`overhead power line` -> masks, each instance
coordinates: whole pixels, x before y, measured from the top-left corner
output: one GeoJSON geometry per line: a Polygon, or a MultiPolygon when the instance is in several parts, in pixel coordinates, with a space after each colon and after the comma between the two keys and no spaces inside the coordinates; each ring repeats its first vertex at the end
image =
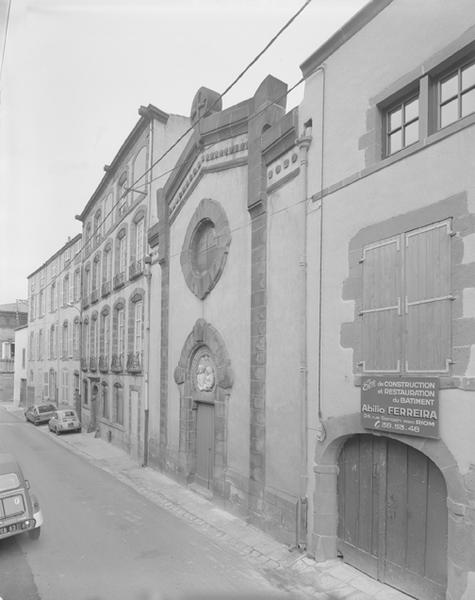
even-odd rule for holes
{"type": "MultiPolygon", "coordinates": [[[[156,159],[141,175],[128,186],[126,192],[119,197],[108,212],[91,232],[91,239],[93,239],[95,234],[99,231],[106,220],[114,211],[120,202],[129,192],[135,188],[136,184],[150,172],[202,121],[205,115],[201,115],[191,126],[187,128],[183,134],[156,159]]],[[[310,3],[313,0],[307,0],[300,8],[279,30],[264,47],[226,88],[216,99],[210,109],[212,110],[220,101],[261,57],[280,36],[296,19],[310,3]]],[[[304,80],[303,76],[300,80],[289,89],[278,97],[273,99],[274,103],[280,102],[283,99],[299,86],[304,80]]],[[[171,169],[150,180],[149,184],[171,173],[179,167],[177,165],[171,169]]],[[[70,260],[74,260],[81,253],[85,245],[91,241],[82,239],[80,248],[70,260]]],[[[56,274],[58,276],[66,270],[64,268],[56,274]]],[[[208,147],[208,149],[213,147],[217,142],[215,142],[208,147]]],[[[260,115],[266,108],[255,114],[260,115]]],[[[184,165],[181,163],[180,168],[184,165]]]]}

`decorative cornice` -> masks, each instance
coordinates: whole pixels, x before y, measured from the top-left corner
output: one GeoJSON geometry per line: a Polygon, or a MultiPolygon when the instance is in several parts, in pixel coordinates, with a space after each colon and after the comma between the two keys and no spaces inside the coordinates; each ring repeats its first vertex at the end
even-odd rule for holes
{"type": "Polygon", "coordinates": [[[190,189],[194,187],[205,171],[220,170],[241,164],[247,163],[247,150],[248,148],[246,136],[241,136],[240,138],[226,141],[221,144],[214,145],[212,149],[208,150],[205,149],[196,156],[194,161],[187,171],[187,176],[182,180],[181,185],[176,191],[174,195],[169,201],[169,210],[171,220],[178,212],[190,189]]]}

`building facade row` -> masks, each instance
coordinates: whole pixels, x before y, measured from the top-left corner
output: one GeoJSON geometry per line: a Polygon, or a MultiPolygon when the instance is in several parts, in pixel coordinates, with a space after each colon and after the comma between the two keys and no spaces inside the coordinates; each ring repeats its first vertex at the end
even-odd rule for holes
{"type": "Polygon", "coordinates": [[[28,276],[28,289],[29,307],[27,341],[28,366],[27,370],[28,402],[33,403],[49,401],[59,405],[76,406],[79,401],[80,324],[81,320],[80,306],[81,292],[81,233],[70,239],[50,258],[40,267],[28,276]]]}
{"type": "MultiPolygon", "coordinates": [[[[220,94],[203,87],[194,96],[189,118],[169,115],[150,105],[139,110],[140,117],[79,217],[83,227],[80,261],[80,311],[76,333],[81,417],[86,428],[129,451],[136,459],[210,495],[223,506],[320,561],[340,557],[362,571],[421,600],[461,600],[474,594],[475,443],[473,438],[475,374],[475,8],[470,0],[458,0],[456,11],[441,0],[415,5],[408,0],[372,1],[301,65],[306,87],[301,105],[286,112],[287,84],[269,75],[249,99],[223,110],[220,94]]],[[[51,365],[45,363],[37,384],[45,386],[51,365]]]]}

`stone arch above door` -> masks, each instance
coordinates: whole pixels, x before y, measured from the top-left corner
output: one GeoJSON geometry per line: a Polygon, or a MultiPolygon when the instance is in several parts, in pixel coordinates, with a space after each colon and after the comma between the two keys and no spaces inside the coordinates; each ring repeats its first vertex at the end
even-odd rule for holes
{"type": "Polygon", "coordinates": [[[174,378],[180,393],[179,458],[178,470],[188,483],[194,481],[197,471],[198,441],[198,413],[201,408],[212,405],[214,409],[212,474],[210,478],[210,487],[215,494],[226,496],[225,474],[227,465],[227,404],[233,383],[233,375],[230,360],[223,339],[216,329],[203,319],[198,319],[184,344],[178,364],[175,369],[174,378]]]}
{"type": "Polygon", "coordinates": [[[193,358],[197,350],[202,346],[208,347],[213,357],[216,368],[216,385],[223,389],[228,389],[232,387],[233,383],[233,375],[230,360],[222,337],[214,327],[203,319],[198,319],[186,340],[181,353],[179,362],[175,369],[174,376],[175,382],[179,385],[184,383],[193,358]]]}
{"type": "MultiPolygon", "coordinates": [[[[445,481],[447,489],[448,525],[448,546],[447,550],[448,568],[447,597],[460,600],[466,583],[466,572],[475,571],[475,557],[471,551],[472,544],[471,540],[475,532],[475,528],[468,518],[470,511],[471,499],[455,459],[443,440],[428,439],[408,436],[385,435],[381,436],[401,442],[417,450],[429,458],[440,471],[445,481]]],[[[315,476],[314,509],[314,521],[309,548],[318,562],[334,558],[337,554],[338,497],[337,492],[338,460],[341,449],[347,440],[355,435],[373,433],[361,427],[361,413],[355,413],[329,419],[324,422],[326,437],[322,443],[318,443],[315,452],[313,471],[315,476]]]]}

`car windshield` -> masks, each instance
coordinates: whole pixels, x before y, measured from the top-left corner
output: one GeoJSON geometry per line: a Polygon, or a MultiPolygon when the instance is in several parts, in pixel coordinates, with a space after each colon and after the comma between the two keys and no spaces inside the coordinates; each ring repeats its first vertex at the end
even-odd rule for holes
{"type": "Polygon", "coordinates": [[[74,412],[72,411],[66,411],[63,413],[63,417],[66,418],[74,418],[76,416],[74,412]]]}
{"type": "Polygon", "coordinates": [[[8,473],[6,474],[0,474],[0,492],[18,488],[20,484],[18,477],[15,473],[8,473]]]}
{"type": "Polygon", "coordinates": [[[55,407],[51,405],[41,405],[43,406],[38,406],[38,411],[39,413],[43,413],[50,412],[55,410],[55,407]]]}

